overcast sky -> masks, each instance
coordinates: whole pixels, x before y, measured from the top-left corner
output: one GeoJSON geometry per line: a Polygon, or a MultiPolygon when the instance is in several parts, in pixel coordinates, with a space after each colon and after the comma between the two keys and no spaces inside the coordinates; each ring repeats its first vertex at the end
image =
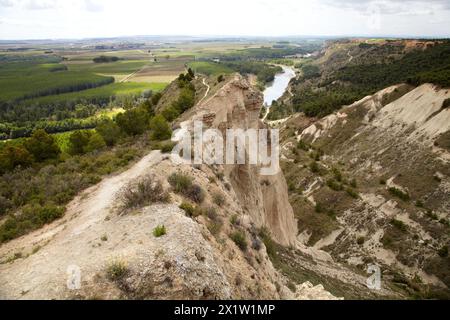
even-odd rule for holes
{"type": "Polygon", "coordinates": [[[235,35],[272,36],[312,35],[406,36],[450,37],[450,0],[212,0],[43,0],[0,0],[0,39],[84,38],[141,35],[235,35]]]}

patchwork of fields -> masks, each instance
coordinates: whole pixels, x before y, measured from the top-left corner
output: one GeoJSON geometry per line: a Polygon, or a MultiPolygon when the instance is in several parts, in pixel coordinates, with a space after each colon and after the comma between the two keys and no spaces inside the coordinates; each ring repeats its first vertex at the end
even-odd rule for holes
{"type": "Polygon", "coordinates": [[[160,92],[181,74],[192,68],[194,72],[213,77],[238,72],[256,74],[263,85],[276,70],[272,70],[260,60],[264,58],[280,58],[294,50],[299,51],[298,47],[276,48],[274,43],[242,42],[191,42],[149,44],[138,49],[121,49],[113,50],[108,46],[93,46],[71,45],[66,47],[58,45],[53,48],[46,46],[11,50],[0,48],[0,140],[28,137],[36,128],[42,128],[51,133],[58,133],[75,130],[92,128],[95,123],[92,119],[93,114],[106,108],[114,108],[132,105],[136,106],[153,93],[160,92]],[[217,64],[216,59],[223,61],[217,64]]]}

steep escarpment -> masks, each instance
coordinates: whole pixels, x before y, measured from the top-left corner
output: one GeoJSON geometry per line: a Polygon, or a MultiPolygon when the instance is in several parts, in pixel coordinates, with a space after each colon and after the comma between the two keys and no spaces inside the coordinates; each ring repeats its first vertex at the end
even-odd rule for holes
{"type": "Polygon", "coordinates": [[[392,86],[312,123],[299,113],[283,124],[283,153],[286,160],[283,166],[289,184],[290,198],[299,222],[300,239],[304,244],[328,252],[334,260],[359,272],[364,272],[369,263],[377,263],[383,269],[383,286],[402,295],[420,297],[448,297],[449,287],[448,259],[450,196],[449,182],[450,176],[449,151],[439,144],[450,130],[449,111],[444,102],[450,97],[450,91],[427,83],[416,88],[405,85],[392,86]]]}
{"type": "MultiPolygon", "coordinates": [[[[267,227],[276,241],[284,245],[294,245],[297,232],[292,208],[289,203],[287,195],[287,186],[282,172],[278,171],[275,175],[261,175],[261,167],[246,163],[242,165],[224,165],[225,173],[239,198],[241,205],[250,216],[252,221],[259,227],[267,227]]],[[[266,128],[259,118],[260,111],[263,101],[261,93],[254,90],[242,77],[238,76],[221,89],[218,93],[198,107],[197,113],[191,121],[201,120],[210,128],[218,128],[226,138],[226,129],[262,129],[266,128]]]]}
{"type": "MultiPolygon", "coordinates": [[[[300,286],[291,285],[287,288],[289,280],[275,269],[267,253],[267,246],[276,242],[287,245],[294,244],[297,233],[293,212],[286,195],[287,186],[281,173],[271,176],[261,176],[259,166],[241,165],[194,165],[173,163],[170,156],[154,151],[127,170],[118,175],[112,176],[84,192],[71,202],[64,218],[49,225],[42,229],[10,242],[0,247],[0,297],[6,299],[295,299],[335,299],[321,285],[306,283],[300,286]],[[142,180],[150,181],[150,185],[141,184],[140,190],[151,190],[169,194],[124,211],[123,194],[142,180]],[[173,181],[176,177],[193,188],[184,193],[173,181]]],[[[199,119],[209,126],[219,128],[258,128],[262,126],[258,119],[262,95],[255,91],[241,77],[236,77],[211,97],[189,111],[182,126],[187,130],[194,119],[199,119]]]]}

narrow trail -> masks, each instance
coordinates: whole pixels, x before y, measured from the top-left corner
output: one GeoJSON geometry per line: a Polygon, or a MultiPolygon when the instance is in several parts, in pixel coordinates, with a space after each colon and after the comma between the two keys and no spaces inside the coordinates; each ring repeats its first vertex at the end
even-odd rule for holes
{"type": "Polygon", "coordinates": [[[139,73],[147,67],[149,65],[146,65],[144,66],[138,70],[128,75],[119,82],[119,83],[123,83],[126,82],[137,74],[139,73]]]}
{"type": "Polygon", "coordinates": [[[0,247],[0,257],[3,259],[17,252],[29,253],[38,248],[37,252],[8,264],[0,264],[0,298],[35,298],[39,292],[52,292],[57,283],[66,278],[66,271],[67,267],[74,264],[83,269],[89,266],[102,263],[112,252],[104,246],[94,254],[92,252],[95,241],[104,234],[111,234],[117,230],[114,220],[118,192],[125,186],[147,173],[153,167],[162,161],[163,157],[160,151],[153,151],[127,170],[119,174],[106,178],[98,184],[84,191],[68,204],[65,216],[61,219],[41,229],[5,244],[0,247]]]}
{"type": "Polygon", "coordinates": [[[264,122],[266,122],[266,118],[267,118],[270,111],[270,108],[264,105],[265,106],[263,106],[266,110],[265,114],[262,120],[264,122]]]}
{"type": "Polygon", "coordinates": [[[202,99],[198,102],[198,106],[199,105],[205,100],[209,93],[211,88],[206,82],[206,80],[204,77],[202,82],[204,86],[205,85],[207,88],[207,90],[205,94],[202,99]]]}
{"type": "Polygon", "coordinates": [[[354,57],[351,55],[350,51],[348,51],[347,54],[349,57],[348,63],[349,62],[351,62],[352,61],[354,57]]]}
{"type": "MultiPolygon", "coordinates": [[[[127,81],[133,77],[137,74],[139,73],[147,67],[150,65],[146,64],[138,70],[128,75],[123,79],[120,81],[119,82],[119,83],[123,83],[127,81]]],[[[152,53],[148,53],[149,57],[152,58],[153,56],[153,54],[152,53]]],[[[146,53],[142,50],[138,50],[141,52],[144,54],[146,53]]]]}

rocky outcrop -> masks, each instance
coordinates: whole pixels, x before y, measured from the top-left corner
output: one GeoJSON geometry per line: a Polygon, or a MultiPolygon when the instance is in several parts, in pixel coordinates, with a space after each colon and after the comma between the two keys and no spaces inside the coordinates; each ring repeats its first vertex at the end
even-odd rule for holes
{"type": "MultiPolygon", "coordinates": [[[[297,232],[293,211],[288,199],[287,185],[281,170],[276,175],[266,176],[261,175],[259,166],[246,164],[244,165],[225,165],[225,171],[236,193],[243,208],[250,216],[257,228],[266,227],[277,242],[283,245],[294,245],[296,240],[297,232]]],[[[200,119],[210,127],[217,128],[221,130],[225,138],[225,129],[260,129],[267,128],[259,119],[260,112],[263,102],[262,94],[251,87],[245,79],[238,75],[235,79],[226,85],[213,96],[199,107],[197,116],[194,116],[193,120],[200,119]]]]}
{"type": "Polygon", "coordinates": [[[450,97],[450,90],[427,84],[416,87],[400,84],[382,90],[311,124],[305,121],[305,115],[295,115],[283,125],[283,154],[288,182],[292,185],[291,202],[297,201],[296,216],[303,224],[299,226],[303,242],[326,251],[333,260],[362,270],[367,268],[367,261],[378,262],[386,276],[383,281],[398,280],[399,275],[405,279],[405,290],[395,290],[402,295],[423,294],[428,291],[427,285],[448,295],[450,284],[450,275],[446,266],[449,260],[445,253],[449,238],[449,207],[450,155],[447,149],[439,144],[439,139],[450,132],[450,111],[445,103],[450,97]],[[320,216],[317,212],[326,213],[332,217],[320,216]],[[444,254],[439,255],[440,248],[444,248],[444,254]],[[291,129],[296,129],[294,138],[291,129]],[[319,223],[313,219],[321,219],[319,223]]]}

